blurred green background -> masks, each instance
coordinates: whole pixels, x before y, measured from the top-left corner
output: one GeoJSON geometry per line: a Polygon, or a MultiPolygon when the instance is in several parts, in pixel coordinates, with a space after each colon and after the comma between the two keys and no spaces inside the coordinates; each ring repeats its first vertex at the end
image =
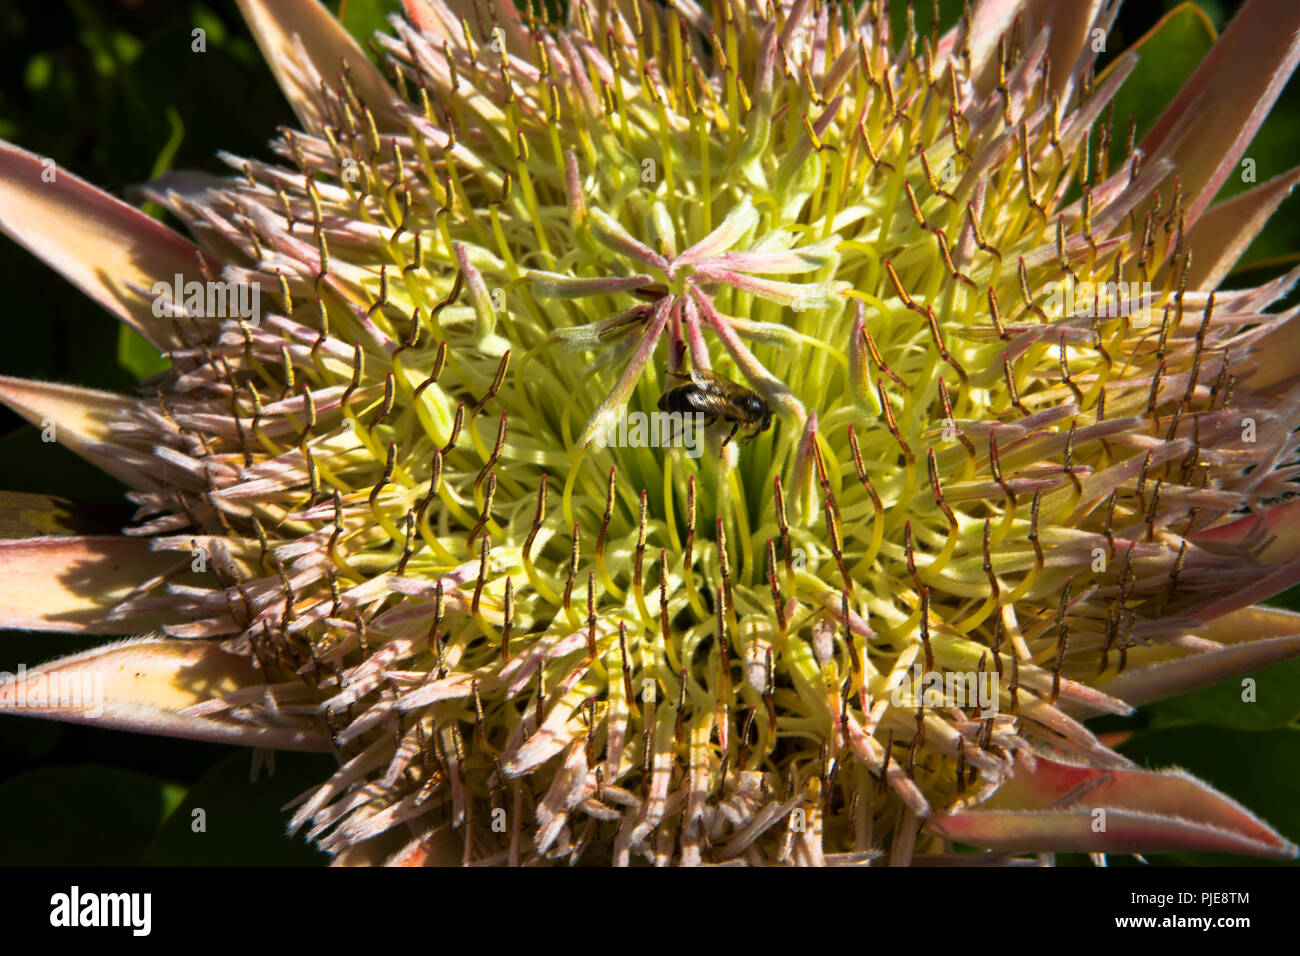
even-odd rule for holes
{"type": "MultiPolygon", "coordinates": [[[[216,151],[269,158],[269,137],[294,120],[231,0],[10,0],[0,5],[0,135],[117,194],[170,168],[225,172],[216,151]],[[206,52],[191,52],[194,29],[205,31],[206,52]]],[[[332,772],[330,755],[275,754],[275,774],[250,785],[251,753],[239,748],[141,736],[15,717],[0,717],[0,864],[319,865],[326,859],[301,839],[285,839],[283,803],[332,772]],[[193,809],[206,810],[207,833],[191,832],[193,809]]],[[[1121,750],[1147,766],[1180,765],[1242,802],[1300,844],[1300,659],[1257,672],[1258,703],[1243,705],[1236,682],[1143,709],[1135,718],[1095,720],[1094,730],[1131,734],[1121,750]]],[[[158,357],[47,267],[7,240],[0,240],[0,286],[7,290],[0,373],[125,391],[158,367],[158,357]]],[[[1142,61],[1116,101],[1116,139],[1121,141],[1131,113],[1141,136],[1189,75],[1238,3],[1212,0],[1193,5],[1128,0],[1101,64],[1159,26],[1144,46],[1142,61]]],[[[36,430],[0,409],[0,490],[55,494],[100,507],[95,518],[117,528],[130,518],[119,485],[56,444],[41,444],[36,430]]],[[[1290,197],[1227,284],[1257,284],[1300,260],[1300,197],[1290,197]]],[[[1293,80],[1248,152],[1260,183],[1294,166],[1300,134],[1300,84],[1293,80]]],[[[0,671],[35,664],[100,642],[54,635],[0,632],[0,671]]],[[[344,21],[358,37],[366,37],[398,0],[345,0],[344,21]]],[[[1191,854],[1151,858],[1152,863],[1186,865],[1245,861],[1191,854]]],[[[941,28],[956,21],[962,3],[941,0],[941,28]]],[[[915,11],[919,31],[929,29],[932,5],[922,0],[915,11]]],[[[1239,176],[1228,180],[1220,199],[1249,187],[1239,176]]],[[[1299,609],[1300,598],[1292,591],[1278,602],[1299,609]]],[[[895,2],[893,11],[901,27],[906,4],[895,2]]],[[[1062,862],[1087,865],[1086,858],[1065,857],[1062,862]]]]}

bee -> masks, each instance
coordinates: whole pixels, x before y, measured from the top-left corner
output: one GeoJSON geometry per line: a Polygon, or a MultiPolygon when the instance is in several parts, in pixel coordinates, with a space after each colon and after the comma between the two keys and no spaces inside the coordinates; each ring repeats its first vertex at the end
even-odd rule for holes
{"type": "Polygon", "coordinates": [[[679,385],[666,392],[658,402],[659,410],[672,413],[691,414],[698,413],[706,416],[706,425],[712,425],[719,419],[731,424],[731,430],[721,445],[726,446],[742,427],[751,438],[770,427],[772,414],[768,405],[757,393],[711,371],[692,369],[689,374],[669,372],[669,377],[687,380],[687,384],[679,385]]]}

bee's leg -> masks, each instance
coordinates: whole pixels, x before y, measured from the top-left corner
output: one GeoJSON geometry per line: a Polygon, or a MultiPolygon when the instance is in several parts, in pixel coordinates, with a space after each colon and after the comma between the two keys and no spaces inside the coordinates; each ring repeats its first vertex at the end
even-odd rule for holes
{"type": "Polygon", "coordinates": [[[725,448],[735,436],[741,424],[739,421],[735,421],[726,439],[722,443],[721,447],[725,448]]]}

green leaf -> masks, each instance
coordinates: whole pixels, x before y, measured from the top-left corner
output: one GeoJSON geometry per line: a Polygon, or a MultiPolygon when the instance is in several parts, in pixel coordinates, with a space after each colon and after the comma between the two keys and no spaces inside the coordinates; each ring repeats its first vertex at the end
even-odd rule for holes
{"type": "MultiPolygon", "coordinates": [[[[939,0],[938,9],[938,27],[932,25],[935,11],[933,3],[916,3],[912,5],[919,50],[919,37],[932,34],[940,34],[960,23],[964,5],[963,0],[939,0]]],[[[888,4],[892,34],[899,44],[906,32],[908,4],[888,4]]],[[[862,4],[854,2],[854,8],[859,10],[862,4]]]]}
{"type": "Polygon", "coordinates": [[[1208,52],[1216,39],[1213,25],[1195,3],[1187,2],[1172,10],[1132,46],[1139,56],[1138,65],[1113,99],[1114,121],[1111,133],[1110,170],[1113,174],[1124,154],[1130,117],[1136,120],[1136,143],[1140,141],[1165,109],[1173,100],[1208,52]]]}
{"type": "MultiPolygon", "coordinates": [[[[1115,98],[1109,169],[1114,172],[1124,149],[1130,115],[1136,118],[1136,141],[1140,141],[1194,71],[1216,40],[1216,24],[1221,27],[1226,19],[1223,5],[1202,0],[1199,4],[1188,2],[1174,8],[1132,46],[1139,54],[1139,64],[1115,98]]],[[[1242,158],[1251,162],[1251,174],[1248,178],[1242,169],[1228,177],[1213,201],[1221,202],[1291,169],[1295,164],[1294,144],[1300,137],[1300,82],[1293,76],[1242,158]]],[[[1294,265],[1294,261],[1278,261],[1300,247],[1300,195],[1289,196],[1241,258],[1250,267],[1230,274],[1224,287],[1236,288],[1264,283],[1294,265]]]]}
{"type": "MultiPolygon", "coordinates": [[[[150,173],[150,180],[159,178],[170,169],[184,138],[185,126],[180,114],[174,106],[168,105],[165,111],[171,130],[169,137],[156,158],[150,173]]],[[[142,209],[151,216],[161,219],[164,211],[157,203],[150,201],[143,204],[142,209]]]]}
{"type": "Polygon", "coordinates": [[[219,47],[225,44],[228,36],[228,32],[225,25],[220,18],[204,5],[195,5],[193,9],[193,26],[203,30],[207,44],[212,47],[219,47]]]}
{"type": "Polygon", "coordinates": [[[1293,723],[1300,714],[1300,657],[1252,672],[1248,675],[1150,705],[1148,709],[1162,718],[1172,718],[1179,723],[1186,722],[1245,730],[1264,730],[1278,728],[1293,723]],[[1243,681],[1249,678],[1255,681],[1253,701],[1243,700],[1243,681]]]}
{"type": "Polygon", "coordinates": [[[118,364],[139,380],[143,380],[170,367],[170,362],[138,333],[125,325],[119,327],[118,346],[118,364]]]}
{"type": "Polygon", "coordinates": [[[0,539],[26,538],[36,536],[90,534],[116,534],[130,521],[130,514],[123,509],[80,505],[57,496],[0,490],[0,539]]]}
{"type": "Polygon", "coordinates": [[[372,60],[376,60],[370,45],[370,39],[375,31],[380,30],[391,33],[387,20],[388,15],[402,13],[402,5],[400,0],[342,0],[339,12],[339,20],[372,60]]]}
{"type": "MultiPolygon", "coordinates": [[[[7,762],[14,757],[27,761],[46,761],[64,741],[67,729],[64,725],[53,721],[31,720],[0,720],[0,758],[7,762]]],[[[0,640],[6,639],[10,632],[0,632],[0,640]]]]}
{"type": "Polygon", "coordinates": [[[302,792],[325,781],[337,768],[337,762],[328,755],[281,752],[274,753],[275,774],[268,776],[265,767],[256,781],[250,782],[251,753],[240,750],[221,761],[191,787],[188,795],[159,831],[141,861],[145,865],[172,866],[303,866],[324,865],[329,858],[306,842],[301,834],[293,839],[284,834],[290,814],[281,808],[302,792]],[[205,829],[195,832],[200,818],[205,829]]]}
{"type": "Polygon", "coordinates": [[[54,495],[82,503],[113,504],[122,502],[125,493],[121,483],[73,453],[57,442],[42,442],[40,430],[24,423],[10,433],[0,437],[0,487],[11,491],[54,495]]]}
{"type": "Polygon", "coordinates": [[[168,817],[184,797],[184,786],[159,777],[111,768],[86,765],[35,770],[17,775],[0,787],[0,866],[122,866],[136,864],[161,821],[168,817]],[[32,808],[39,808],[39,816],[32,814],[32,808]]]}

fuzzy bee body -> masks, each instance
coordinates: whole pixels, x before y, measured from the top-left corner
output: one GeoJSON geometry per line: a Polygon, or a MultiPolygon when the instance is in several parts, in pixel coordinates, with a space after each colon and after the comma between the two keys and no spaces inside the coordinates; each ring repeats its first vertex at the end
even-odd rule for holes
{"type": "Polygon", "coordinates": [[[658,401],[660,411],[704,415],[709,426],[720,419],[733,425],[723,444],[724,448],[742,427],[751,438],[770,427],[772,414],[766,402],[755,392],[711,371],[694,369],[687,375],[669,372],[671,376],[687,379],[687,383],[670,389],[658,401]]]}

